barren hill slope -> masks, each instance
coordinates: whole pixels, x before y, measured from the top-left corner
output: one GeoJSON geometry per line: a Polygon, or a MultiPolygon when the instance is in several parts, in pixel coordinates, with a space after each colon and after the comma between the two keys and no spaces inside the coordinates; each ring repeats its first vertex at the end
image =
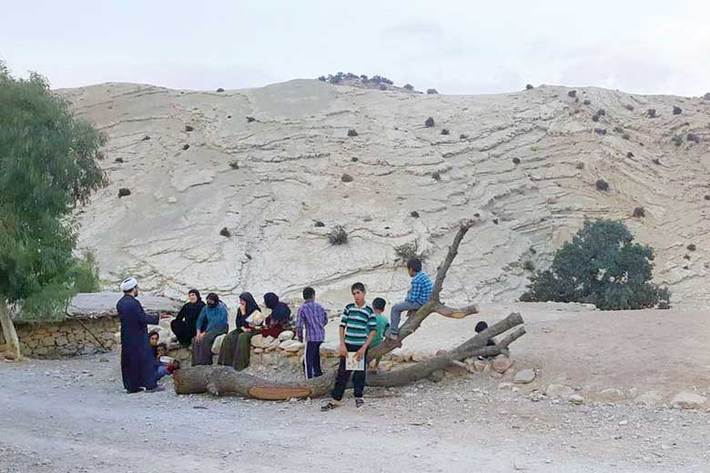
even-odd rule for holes
{"type": "Polygon", "coordinates": [[[538,268],[549,264],[551,253],[577,230],[586,216],[624,219],[639,240],[657,249],[656,281],[670,284],[674,303],[703,304],[710,299],[703,286],[710,262],[709,180],[710,102],[699,98],[635,95],[595,88],[578,88],[574,98],[570,88],[545,86],[511,94],[476,96],[419,95],[330,85],[314,80],[297,80],[256,89],[215,92],[180,91],[151,86],[112,83],[61,91],[78,112],[109,135],[104,164],[111,181],[79,215],[82,246],[96,251],[104,278],[112,282],[134,273],[145,287],[175,295],[192,286],[233,296],[246,289],[258,294],[268,290],[294,297],[306,283],[317,287],[326,300],[339,301],[347,297],[349,284],[360,279],[379,295],[403,292],[408,282],[395,248],[412,243],[427,256],[426,269],[434,273],[459,220],[480,212],[485,222],[471,231],[450,274],[445,298],[457,300],[508,301],[516,299],[526,287],[529,261],[538,268]],[[336,225],[344,225],[349,237],[346,245],[332,246],[325,235],[336,225]],[[610,184],[606,192],[595,188],[598,178],[610,184]],[[631,217],[636,206],[644,208],[645,217],[631,217]],[[118,199],[119,187],[130,189],[131,195],[118,199]],[[423,126],[428,117],[434,118],[435,127],[423,126]],[[219,234],[225,226],[230,237],[219,234]],[[655,119],[646,111],[656,109],[655,119]]]}

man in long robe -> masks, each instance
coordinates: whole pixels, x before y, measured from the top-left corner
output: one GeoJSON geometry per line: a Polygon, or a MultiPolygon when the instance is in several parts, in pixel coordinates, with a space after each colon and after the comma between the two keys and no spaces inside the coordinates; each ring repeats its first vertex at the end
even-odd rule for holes
{"type": "Polygon", "coordinates": [[[158,390],[155,358],[149,344],[147,329],[148,324],[155,325],[159,324],[159,317],[146,314],[141,304],[136,298],[138,294],[138,284],[135,278],[128,278],[121,283],[121,289],[125,295],[118,301],[116,306],[121,325],[121,364],[123,384],[128,393],[135,393],[144,388],[148,391],[158,390]]]}

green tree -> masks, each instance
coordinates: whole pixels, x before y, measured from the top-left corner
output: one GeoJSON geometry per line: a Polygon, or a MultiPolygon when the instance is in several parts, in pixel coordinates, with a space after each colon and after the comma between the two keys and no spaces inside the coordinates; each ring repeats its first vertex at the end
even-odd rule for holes
{"type": "Polygon", "coordinates": [[[570,242],[566,242],[555,254],[551,267],[547,270],[537,272],[532,276],[528,291],[520,297],[521,301],[546,301],[591,303],[604,310],[638,309],[657,306],[668,307],[671,292],[666,288],[661,288],[651,282],[654,256],[652,248],[633,242],[633,235],[622,222],[607,220],[598,220],[593,222],[587,221],[570,242]]]}
{"type": "Polygon", "coordinates": [[[5,65],[0,63],[0,320],[5,340],[14,356],[19,357],[19,345],[10,314],[10,305],[20,308],[23,316],[40,318],[54,316],[80,287],[96,287],[96,275],[92,259],[80,258],[75,254],[76,228],[71,217],[74,206],[86,202],[91,192],[106,184],[106,177],[96,161],[105,138],[92,126],[72,114],[66,101],[50,91],[48,81],[34,72],[27,80],[13,77],[5,65]]]}

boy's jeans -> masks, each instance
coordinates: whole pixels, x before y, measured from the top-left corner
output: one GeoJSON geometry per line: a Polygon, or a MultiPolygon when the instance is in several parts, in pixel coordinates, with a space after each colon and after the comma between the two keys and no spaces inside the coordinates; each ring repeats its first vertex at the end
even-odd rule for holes
{"type": "Polygon", "coordinates": [[[390,335],[397,336],[399,332],[399,325],[402,312],[405,312],[411,310],[418,310],[423,305],[415,302],[405,301],[404,302],[398,303],[392,306],[391,310],[390,319],[390,335]]]}
{"type": "MultiPolygon", "coordinates": [[[[362,398],[364,393],[364,388],[366,383],[367,359],[367,352],[365,355],[364,363],[365,369],[361,371],[346,371],[346,359],[342,357],[340,359],[335,385],[331,394],[333,399],[337,401],[341,401],[343,397],[347,384],[352,373],[352,379],[355,398],[362,398]]],[[[355,352],[359,350],[361,346],[346,344],[346,348],[348,352],[355,352]]]]}

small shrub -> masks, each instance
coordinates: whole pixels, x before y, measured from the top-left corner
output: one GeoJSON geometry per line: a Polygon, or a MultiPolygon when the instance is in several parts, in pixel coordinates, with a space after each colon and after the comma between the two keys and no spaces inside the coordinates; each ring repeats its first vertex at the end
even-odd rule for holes
{"type": "Polygon", "coordinates": [[[226,117],[227,119],[231,119],[232,117],[232,115],[227,115],[226,117]]]}
{"type": "Polygon", "coordinates": [[[120,188],[118,192],[118,197],[120,198],[125,197],[131,195],[131,193],[130,189],[126,188],[120,188]]]}
{"type": "Polygon", "coordinates": [[[589,99],[584,99],[583,104],[585,105],[589,105],[591,104],[591,100],[589,99]]]}
{"type": "Polygon", "coordinates": [[[186,132],[190,132],[194,131],[194,127],[190,125],[185,125],[185,130],[186,132]]]}
{"type": "Polygon", "coordinates": [[[530,90],[534,89],[534,86],[531,84],[527,84],[526,86],[526,90],[530,90]]]}
{"type": "Polygon", "coordinates": [[[410,213],[410,216],[413,218],[419,218],[420,216],[419,212],[415,210],[410,213]]]}
{"type": "Polygon", "coordinates": [[[627,152],[626,157],[629,158],[633,158],[634,156],[633,152],[627,152]]]}
{"type": "Polygon", "coordinates": [[[257,120],[254,117],[250,116],[246,116],[246,119],[248,123],[252,123],[253,122],[257,120]]]}
{"type": "Polygon", "coordinates": [[[491,221],[496,225],[500,224],[499,223],[499,219],[497,218],[495,218],[491,221]]]}
{"type": "Polygon", "coordinates": [[[583,170],[585,167],[585,166],[584,162],[578,162],[575,167],[579,170],[583,170]]]}
{"type": "Polygon", "coordinates": [[[602,116],[606,116],[606,112],[605,109],[599,109],[596,113],[598,114],[596,115],[602,116]]]}
{"type": "Polygon", "coordinates": [[[343,226],[339,225],[335,225],[331,230],[328,235],[328,240],[333,246],[346,244],[348,240],[348,236],[343,226]]]}
{"type": "Polygon", "coordinates": [[[414,90],[414,86],[408,83],[404,85],[403,88],[410,91],[414,90]]]}
{"type": "Polygon", "coordinates": [[[678,115],[682,113],[682,109],[681,108],[677,106],[673,106],[673,115],[678,115]]]}
{"type": "Polygon", "coordinates": [[[341,177],[341,181],[345,183],[349,183],[354,181],[354,179],[351,175],[347,174],[343,174],[341,177]]]}
{"type": "Polygon", "coordinates": [[[223,227],[220,231],[219,234],[224,237],[229,238],[231,237],[231,233],[229,229],[227,227],[223,227]]]}
{"type": "Polygon", "coordinates": [[[704,200],[709,201],[710,201],[710,195],[705,195],[704,198],[704,200]]]}
{"type": "Polygon", "coordinates": [[[602,136],[607,134],[607,130],[604,128],[594,128],[594,132],[599,135],[603,135],[602,136]]]}
{"type": "Polygon", "coordinates": [[[183,144],[182,150],[187,150],[191,147],[190,146],[189,144],[185,144],[184,146],[183,144]]]}
{"type": "Polygon", "coordinates": [[[623,133],[622,135],[622,139],[626,140],[630,140],[630,135],[627,133],[623,133]]]}
{"type": "Polygon", "coordinates": [[[358,134],[356,130],[354,129],[349,129],[347,133],[347,136],[350,137],[354,137],[358,136],[358,134]]]}
{"type": "Polygon", "coordinates": [[[441,180],[441,176],[439,171],[436,171],[432,173],[432,177],[435,181],[439,181],[441,180]]]}
{"type": "Polygon", "coordinates": [[[533,262],[529,260],[526,260],[523,265],[523,269],[530,272],[534,272],[535,270],[535,266],[533,262]]]}
{"type": "Polygon", "coordinates": [[[597,190],[605,192],[609,190],[609,184],[603,179],[598,179],[595,184],[597,190]]]}
{"type": "Polygon", "coordinates": [[[441,135],[449,135],[450,132],[449,131],[447,128],[445,128],[441,130],[441,135]]]}
{"type": "Polygon", "coordinates": [[[432,88],[431,88],[426,90],[426,93],[430,95],[438,94],[438,92],[436,89],[432,88]]]}
{"type": "Polygon", "coordinates": [[[325,224],[321,221],[317,220],[314,222],[314,226],[318,228],[323,227],[325,227],[325,224]]]}
{"type": "Polygon", "coordinates": [[[686,246],[687,250],[692,252],[696,251],[697,248],[695,244],[692,243],[686,246]]]}
{"type": "Polygon", "coordinates": [[[224,92],[224,89],[220,87],[221,88],[217,88],[216,91],[216,92],[220,93],[224,92]]]}
{"type": "Polygon", "coordinates": [[[577,93],[577,91],[575,90],[571,90],[566,94],[570,97],[575,98],[577,93]]]}
{"type": "Polygon", "coordinates": [[[677,146],[681,146],[683,142],[683,138],[679,135],[675,135],[671,140],[673,144],[674,144],[677,146]]]}
{"type": "Polygon", "coordinates": [[[469,138],[470,137],[466,134],[460,134],[459,139],[461,140],[465,140],[469,138]]]}
{"type": "Polygon", "coordinates": [[[383,91],[388,90],[388,86],[385,84],[380,84],[378,88],[383,91]]]}
{"type": "Polygon", "coordinates": [[[591,118],[593,122],[599,122],[600,117],[599,116],[599,115],[595,113],[591,118]]]}
{"type": "Polygon", "coordinates": [[[613,133],[622,134],[624,132],[623,128],[619,126],[615,126],[613,130],[615,132],[613,133]]]}
{"type": "Polygon", "coordinates": [[[351,160],[351,162],[358,162],[359,160],[360,159],[356,157],[352,157],[351,160]]]}
{"type": "Polygon", "coordinates": [[[229,167],[234,170],[238,170],[240,166],[238,161],[237,160],[233,160],[229,162],[229,167]]]}
{"type": "Polygon", "coordinates": [[[122,158],[119,157],[114,160],[115,163],[122,163],[124,162],[123,158],[122,158]]]}
{"type": "Polygon", "coordinates": [[[145,135],[142,139],[142,141],[148,141],[152,138],[148,135],[145,135]]]}
{"type": "Polygon", "coordinates": [[[660,160],[658,158],[654,158],[652,161],[654,164],[659,165],[661,164],[660,160]]]}
{"type": "Polygon", "coordinates": [[[625,106],[624,104],[624,109],[625,107],[628,111],[632,111],[634,110],[634,106],[630,104],[626,104],[625,106]]]}
{"type": "Polygon", "coordinates": [[[693,142],[697,144],[699,144],[701,140],[699,135],[694,133],[688,133],[686,138],[688,142],[693,142]]]}
{"type": "Polygon", "coordinates": [[[657,116],[657,114],[656,109],[652,108],[651,108],[647,110],[647,116],[650,118],[656,118],[657,116]]]}
{"type": "Polygon", "coordinates": [[[430,128],[435,126],[434,118],[430,117],[425,120],[425,127],[430,128]]]}
{"type": "Polygon", "coordinates": [[[318,79],[319,81],[326,82],[326,80],[327,80],[325,76],[319,76],[318,79]]]}
{"type": "Polygon", "coordinates": [[[421,256],[418,252],[418,246],[416,242],[410,242],[396,247],[395,251],[398,258],[403,261],[407,261],[413,258],[421,258],[421,256]]]}
{"type": "Polygon", "coordinates": [[[519,165],[521,162],[520,158],[516,157],[515,156],[512,160],[513,164],[515,165],[519,165]]]}
{"type": "Polygon", "coordinates": [[[636,207],[633,211],[633,212],[632,216],[636,218],[641,218],[645,217],[645,209],[642,207],[636,207]]]}
{"type": "Polygon", "coordinates": [[[691,258],[689,254],[686,254],[682,257],[686,260],[690,260],[691,258]]]}

